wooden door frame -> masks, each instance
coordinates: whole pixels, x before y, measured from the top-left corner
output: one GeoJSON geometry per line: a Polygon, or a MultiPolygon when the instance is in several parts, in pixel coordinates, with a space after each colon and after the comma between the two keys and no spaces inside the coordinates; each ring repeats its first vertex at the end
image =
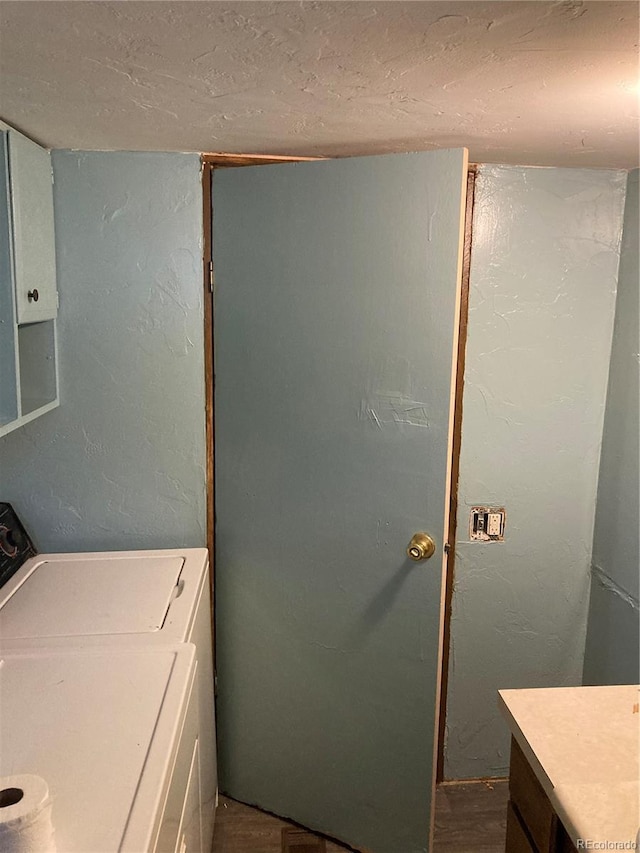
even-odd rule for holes
{"type": "MultiPolygon", "coordinates": [[[[444,755],[450,655],[452,603],[454,586],[455,554],[458,501],[458,487],[462,430],[464,377],[468,321],[469,285],[474,194],[477,165],[469,164],[467,179],[460,311],[459,320],[450,490],[447,567],[445,579],[444,610],[437,735],[436,785],[444,780],[444,755]]],[[[204,364],[206,453],[206,540],[209,556],[212,591],[212,615],[215,584],[215,482],[214,353],[213,321],[214,311],[214,284],[212,238],[212,179],[214,169],[222,168],[310,161],[324,158],[210,153],[202,155],[203,237],[204,364]]]]}
{"type": "Polygon", "coordinates": [[[213,340],[213,302],[212,215],[212,175],[213,165],[207,162],[203,156],[201,171],[203,207],[203,272],[204,342],[205,418],[206,464],[206,543],[208,551],[212,585],[214,572],[214,529],[215,525],[214,478],[214,367],[213,340]]]}
{"type": "Polygon", "coordinates": [[[437,785],[444,780],[444,762],[451,634],[451,621],[454,584],[458,503],[458,490],[462,433],[464,377],[466,358],[466,348],[468,328],[469,285],[472,239],[473,206],[477,168],[476,164],[469,164],[467,178],[461,289],[456,374],[449,509],[447,566],[445,579],[441,674],[438,715],[437,754],[435,780],[437,785]]]}

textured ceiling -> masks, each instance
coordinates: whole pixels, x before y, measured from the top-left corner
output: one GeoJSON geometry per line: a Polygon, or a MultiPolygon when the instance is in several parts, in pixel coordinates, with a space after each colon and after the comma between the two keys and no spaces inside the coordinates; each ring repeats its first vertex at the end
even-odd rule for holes
{"type": "Polygon", "coordinates": [[[630,167],[638,165],[638,4],[634,2],[545,2],[447,2],[443,0],[404,2],[141,2],[18,2],[0,2],[0,117],[50,147],[239,152],[329,156],[467,146],[473,161],[531,164],[630,167]]]}

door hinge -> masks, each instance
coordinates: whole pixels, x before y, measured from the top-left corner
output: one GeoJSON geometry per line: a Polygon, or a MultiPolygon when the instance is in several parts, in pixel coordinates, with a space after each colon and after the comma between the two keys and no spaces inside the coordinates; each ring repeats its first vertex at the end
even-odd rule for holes
{"type": "Polygon", "coordinates": [[[209,276],[209,289],[212,294],[214,291],[214,265],[211,259],[208,264],[209,276]]]}

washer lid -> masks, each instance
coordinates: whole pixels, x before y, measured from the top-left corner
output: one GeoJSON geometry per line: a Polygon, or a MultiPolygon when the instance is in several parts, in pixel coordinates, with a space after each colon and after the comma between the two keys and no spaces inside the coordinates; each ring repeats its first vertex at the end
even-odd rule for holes
{"type": "Polygon", "coordinates": [[[179,592],[178,580],[185,561],[181,556],[119,555],[115,553],[107,557],[43,561],[36,564],[0,610],[0,634],[3,638],[62,637],[66,636],[149,633],[160,631],[172,600],[179,592]]]}
{"type": "Polygon", "coordinates": [[[124,849],[139,851],[153,849],[151,841],[158,826],[195,672],[195,646],[187,644],[172,646],[75,649],[4,654],[0,658],[0,776],[27,773],[42,777],[48,785],[53,804],[52,815],[57,850],[67,853],[115,853],[123,848],[123,838],[128,839],[124,849]]]}

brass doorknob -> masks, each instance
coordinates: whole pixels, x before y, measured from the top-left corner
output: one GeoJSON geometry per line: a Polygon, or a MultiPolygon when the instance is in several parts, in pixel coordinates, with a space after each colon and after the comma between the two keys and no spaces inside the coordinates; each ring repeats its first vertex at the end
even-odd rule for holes
{"type": "Polygon", "coordinates": [[[414,561],[420,561],[428,559],[435,553],[436,546],[434,541],[431,536],[423,532],[415,533],[406,549],[407,556],[414,561]]]}

